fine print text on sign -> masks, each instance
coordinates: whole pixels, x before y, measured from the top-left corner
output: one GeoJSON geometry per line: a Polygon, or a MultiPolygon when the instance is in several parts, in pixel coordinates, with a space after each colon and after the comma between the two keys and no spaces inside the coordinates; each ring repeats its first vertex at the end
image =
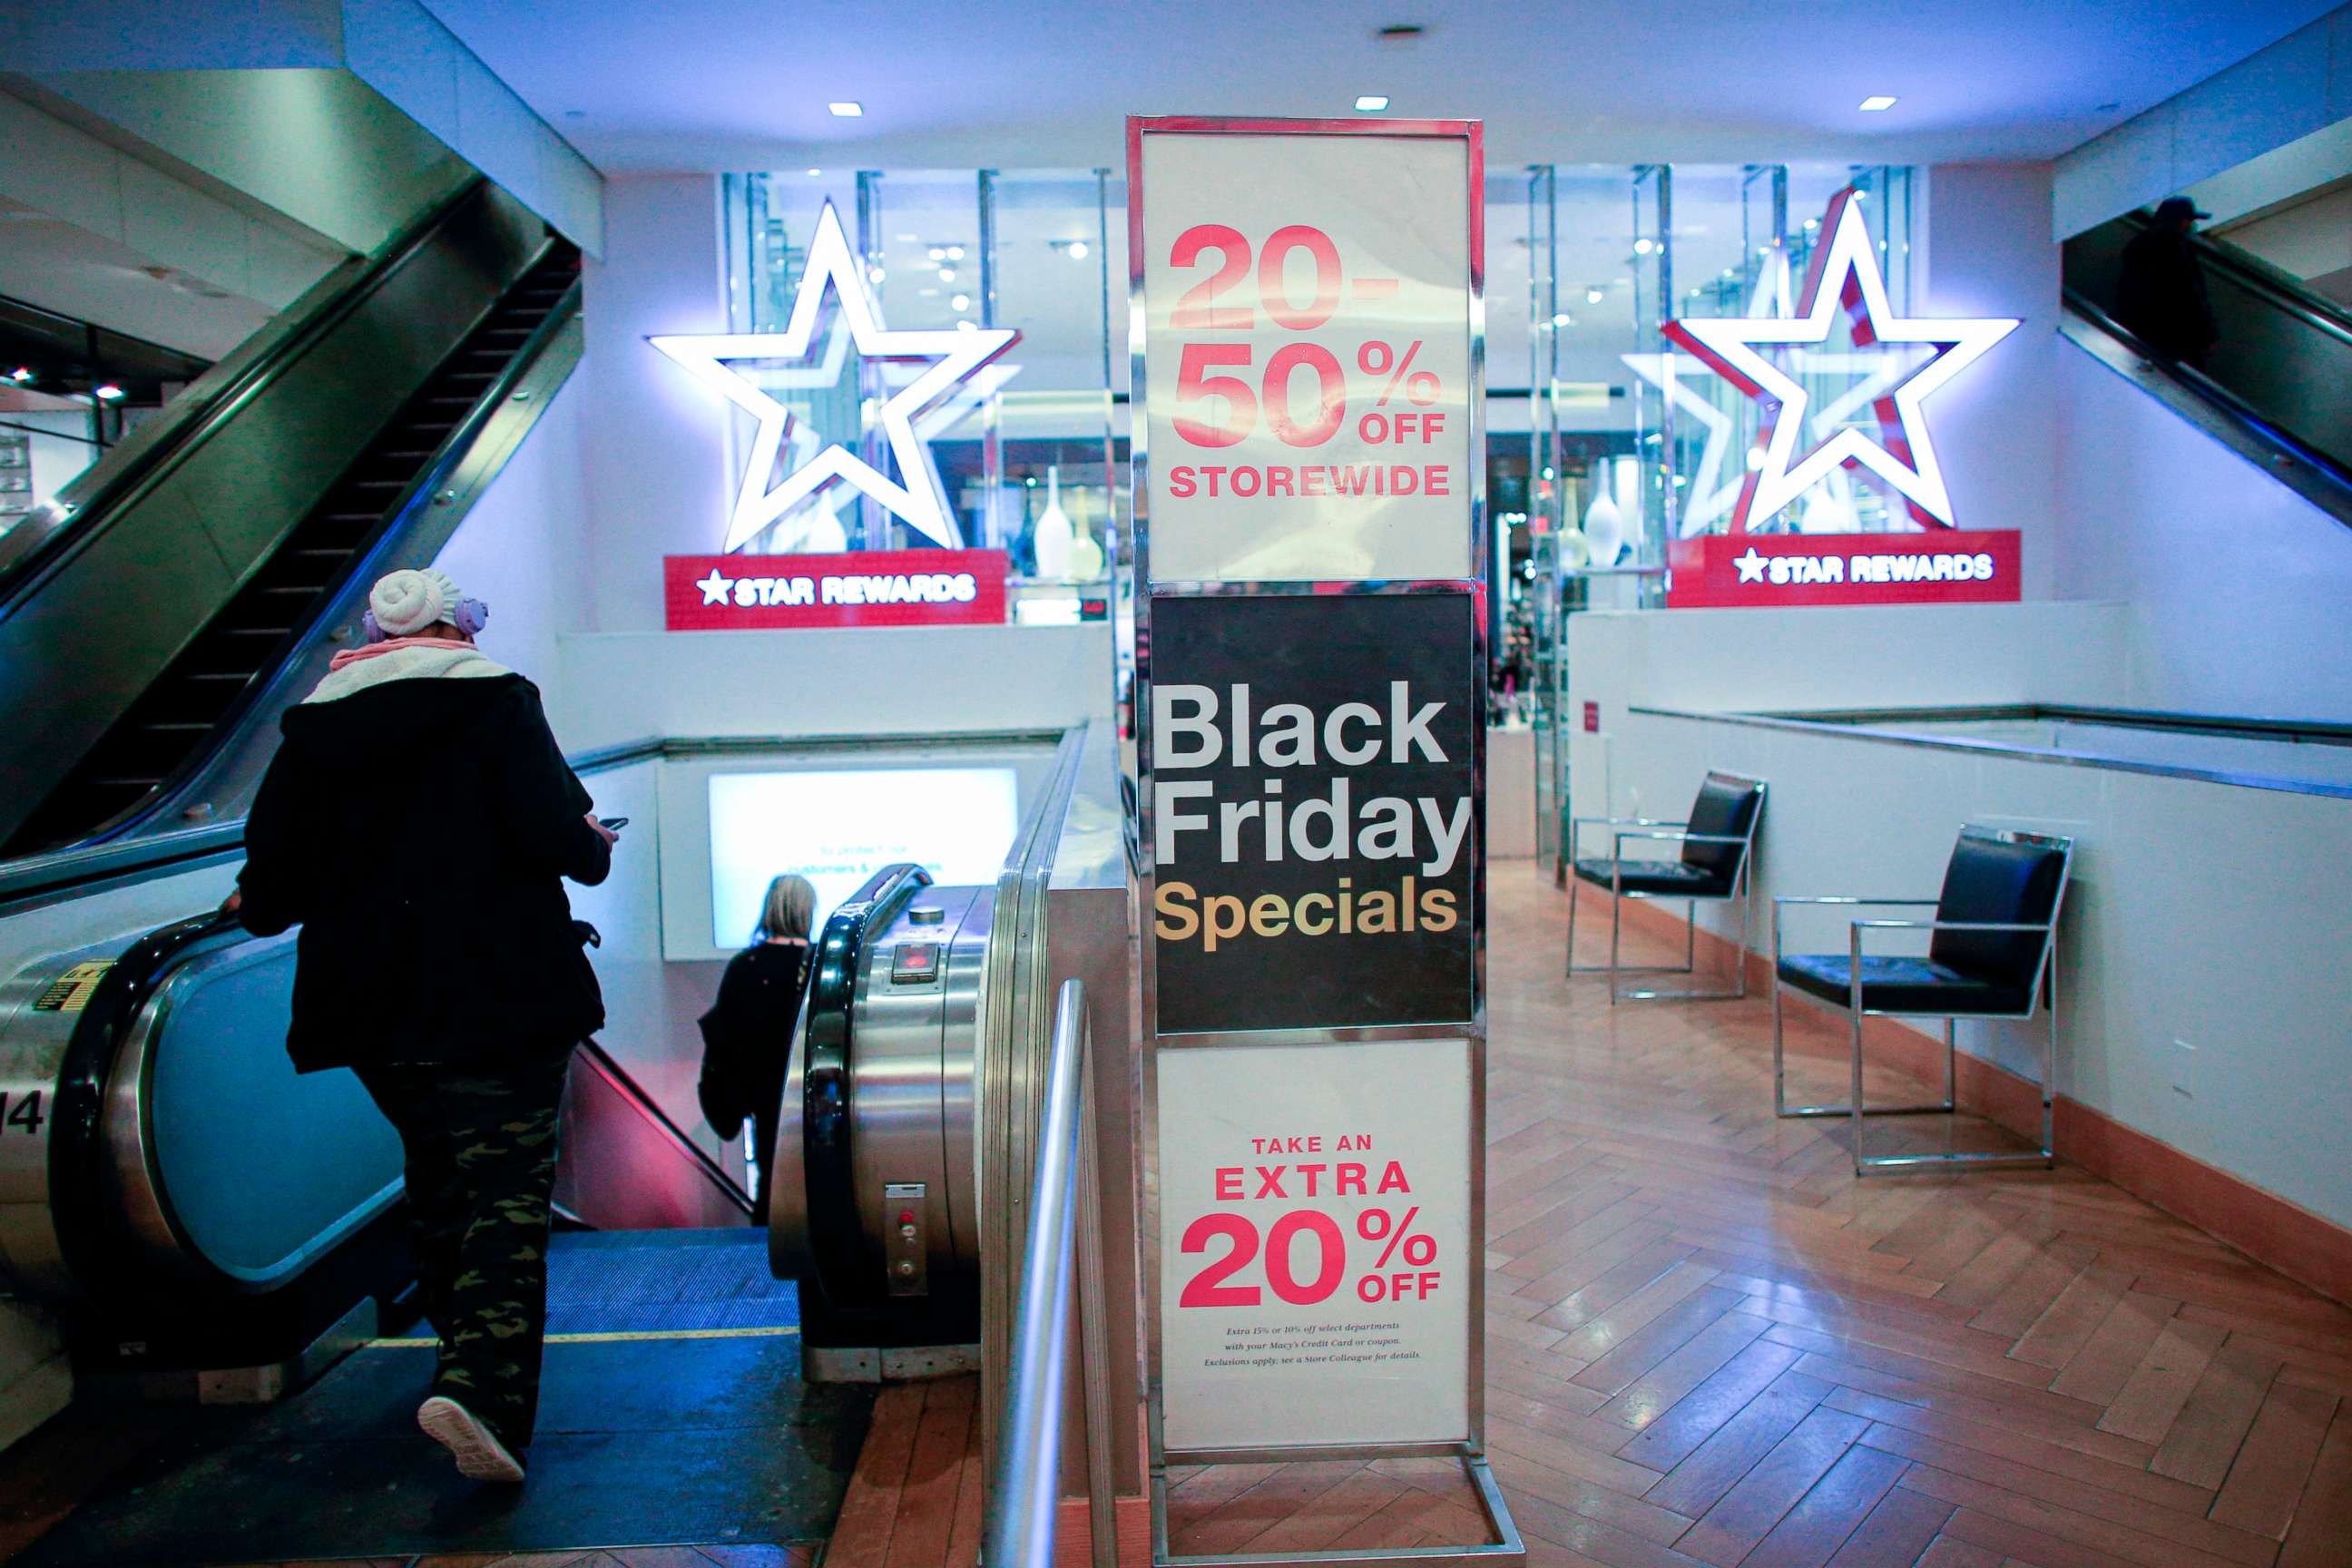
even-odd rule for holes
{"type": "Polygon", "coordinates": [[[1430,579],[1468,576],[1471,468],[1469,144],[1465,137],[1192,135],[1149,132],[1141,139],[1152,579],[1156,581],[1430,579]],[[1426,220],[1399,223],[1401,203],[1426,220]]]}
{"type": "Polygon", "coordinates": [[[1162,1354],[1166,1439],[1174,1447],[1460,1440],[1467,1435],[1468,1269],[1479,1266],[1469,1236],[1469,1053],[1464,1040],[1421,1040],[1333,1047],[1207,1047],[1162,1052],[1159,1059],[1162,1354]]]}
{"type": "Polygon", "coordinates": [[[775,629],[937,624],[1001,624],[1005,620],[1007,558],[1003,552],[912,550],[824,554],[675,556],[664,558],[667,630],[775,629]]]}
{"type": "Polygon", "coordinates": [[[1675,542],[1670,548],[1669,607],[1734,607],[1957,602],[2014,602],[2021,598],[2021,548],[2018,531],[1931,529],[1920,531],[1843,534],[1714,534],[1675,542]]]}
{"type": "Polygon", "coordinates": [[[1150,688],[1154,944],[1159,1033],[1464,1022],[1473,1016],[1475,831],[1472,597],[1466,593],[1377,596],[1321,595],[1155,598],[1150,688]]]}

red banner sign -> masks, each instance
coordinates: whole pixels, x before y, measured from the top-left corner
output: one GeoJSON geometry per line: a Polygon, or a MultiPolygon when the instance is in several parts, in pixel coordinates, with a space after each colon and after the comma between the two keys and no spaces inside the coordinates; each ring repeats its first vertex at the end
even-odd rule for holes
{"type": "Polygon", "coordinates": [[[667,630],[688,631],[1003,623],[1006,618],[1008,559],[1003,551],[910,550],[831,554],[666,556],[665,585],[667,630]]]}
{"type": "Polygon", "coordinates": [[[2021,542],[2017,531],[1938,531],[1898,533],[1707,535],[1671,545],[1668,607],[1758,607],[1967,602],[2013,602],[2021,599],[2021,542]]]}

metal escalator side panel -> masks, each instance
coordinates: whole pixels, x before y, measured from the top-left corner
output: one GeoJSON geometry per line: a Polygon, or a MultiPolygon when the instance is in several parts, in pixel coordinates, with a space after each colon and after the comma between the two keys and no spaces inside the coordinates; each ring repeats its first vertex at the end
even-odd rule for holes
{"type": "Polygon", "coordinates": [[[816,944],[803,1027],[786,1093],[795,1097],[783,1120],[799,1121],[797,1146],[787,1146],[781,1130],[774,1162],[779,1187],[793,1179],[804,1185],[804,1204],[796,1207],[799,1230],[784,1230],[784,1211],[771,1205],[771,1264],[781,1276],[818,1283],[837,1308],[869,1305],[879,1294],[860,1269],[861,1243],[852,1158],[852,1047],[860,975],[867,943],[932,879],[920,867],[903,863],[885,868],[829,917],[816,944]]]}
{"type": "Polygon", "coordinates": [[[73,1297],[79,1286],[66,1258],[52,1196],[58,1129],[66,1113],[60,1104],[59,1081],[88,999],[121,944],[109,942],[28,964],[0,987],[0,1281],[10,1293],[57,1303],[73,1297]]]}
{"type": "Polygon", "coordinates": [[[944,963],[944,1022],[940,1096],[942,1160],[948,1176],[946,1247],[954,1267],[978,1280],[981,1255],[979,1101],[986,1045],[988,953],[993,921],[996,889],[992,885],[975,889],[949,943],[944,963]]]}
{"type": "Polygon", "coordinates": [[[14,838],[68,766],[95,746],[343,477],[349,462],[427,380],[545,243],[544,226],[496,190],[485,186],[455,207],[435,234],[375,285],[346,317],[281,365],[204,440],[176,453],[115,504],[121,508],[0,614],[0,667],[11,671],[0,704],[0,838],[14,838]]]}
{"type": "Polygon", "coordinates": [[[99,1133],[103,1181],[128,1243],[130,1259],[142,1275],[208,1282],[243,1292],[264,1292],[292,1279],[396,1203],[403,1193],[401,1144],[354,1074],[341,1069],[298,1075],[285,1050],[298,943],[292,935],[207,942],[172,965],[145,996],[118,1044],[101,1100],[99,1133]]]}
{"type": "Polygon", "coordinates": [[[958,1101],[968,1117],[972,1063],[971,1031],[950,1032],[955,1001],[949,959],[978,889],[933,887],[926,889],[869,942],[860,968],[851,1053],[853,1079],[851,1168],[862,1245],[856,1267],[877,1293],[941,1296],[958,1271],[953,1215],[958,1205],[969,1208],[971,1191],[950,1156],[954,1130],[948,1107],[958,1101]],[[910,1222],[919,1229],[922,1288],[892,1273],[908,1263],[895,1239],[910,1222]],[[928,965],[898,962],[901,951],[929,949],[933,957],[928,965]],[[920,1185],[921,1203],[890,1192],[920,1185]]]}

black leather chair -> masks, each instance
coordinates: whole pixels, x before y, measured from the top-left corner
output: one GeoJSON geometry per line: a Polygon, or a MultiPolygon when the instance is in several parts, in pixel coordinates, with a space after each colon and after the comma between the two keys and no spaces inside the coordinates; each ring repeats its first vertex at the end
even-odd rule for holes
{"type": "Polygon", "coordinates": [[[1773,903],[1773,1055],[1775,1113],[1782,1118],[1847,1117],[1853,1121],[1855,1172],[1976,1164],[2052,1164],[2057,1023],[2056,931],[2071,868],[2073,840],[2068,837],[1971,825],[1960,830],[1931,920],[1854,919],[1848,921],[1847,949],[1842,953],[1789,954],[1783,949],[1782,915],[1787,906],[1928,908],[1931,900],[1855,897],[1775,897],[1773,903]],[[2041,1147],[2032,1153],[1950,1152],[1872,1157],[1864,1147],[1866,1117],[1956,1113],[1956,1021],[1961,1018],[2029,1020],[2041,1005],[2048,1026],[2042,1051],[2041,1147]],[[1940,1103],[1868,1107],[1864,1100],[1863,1019],[1873,1015],[1943,1018],[1947,1085],[1940,1103]],[[1782,988],[1790,986],[1847,1012],[1850,1028],[1850,1098],[1848,1103],[1789,1106],[1785,1094],[1782,988]],[[1864,952],[1866,937],[1883,931],[1927,932],[1930,938],[1925,957],[1864,952]]]}
{"type": "Polygon", "coordinates": [[[1745,996],[1745,950],[1752,921],[1754,847],[1767,793],[1765,781],[1712,771],[1705,778],[1685,822],[1641,818],[1574,817],[1570,824],[1570,902],[1566,973],[1608,973],[1612,1005],[1619,1000],[1731,999],[1745,996]],[[1700,901],[1737,903],[1740,921],[1735,984],[1731,989],[1648,989],[1621,992],[1620,978],[1629,974],[1693,974],[1696,971],[1696,908],[1700,901]],[[1687,900],[1685,957],[1682,965],[1628,966],[1621,963],[1622,909],[1626,899],[1687,900]],[[1602,965],[1579,965],[1574,961],[1578,887],[1588,883],[1612,892],[1610,961],[1602,965]],[[1607,826],[1612,830],[1612,853],[1608,858],[1578,858],[1577,834],[1584,826],[1607,826]],[[1678,858],[1626,858],[1627,843],[1679,843],[1678,858]]]}

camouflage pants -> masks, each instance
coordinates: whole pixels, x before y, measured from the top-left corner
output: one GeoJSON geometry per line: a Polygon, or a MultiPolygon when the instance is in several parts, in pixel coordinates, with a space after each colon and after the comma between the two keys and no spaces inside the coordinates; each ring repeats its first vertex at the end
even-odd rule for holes
{"type": "Polygon", "coordinates": [[[425,1310],[440,1340],[432,1392],[456,1400],[492,1426],[511,1449],[529,1444],[535,1426],[546,1320],[547,1254],[562,1097],[569,1058],[487,1071],[451,1065],[373,1066],[358,1068],[362,1083],[402,1139],[418,1272],[425,1310]]]}

